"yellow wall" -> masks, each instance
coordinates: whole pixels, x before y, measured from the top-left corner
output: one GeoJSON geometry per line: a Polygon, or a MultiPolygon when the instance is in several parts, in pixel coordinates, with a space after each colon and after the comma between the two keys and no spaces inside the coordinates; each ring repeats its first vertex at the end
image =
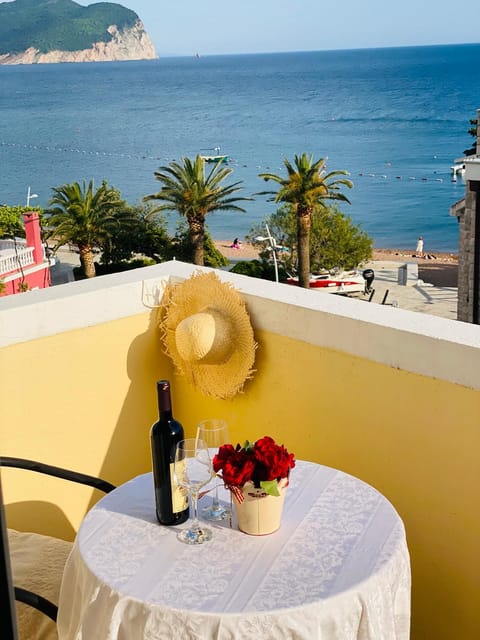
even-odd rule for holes
{"type": "MultiPolygon", "coordinates": [[[[149,429],[156,416],[155,381],[163,376],[172,379],[174,410],[190,436],[198,420],[207,417],[226,417],[233,440],[254,439],[268,433],[286,445],[296,456],[340,468],[369,482],[391,500],[405,522],[412,560],[413,588],[413,639],[474,638],[478,632],[477,609],[480,595],[478,573],[480,558],[479,466],[480,432],[478,421],[479,392],[265,332],[258,332],[257,376],[246,387],[245,393],[225,402],[206,398],[172,375],[170,362],[161,351],[153,312],[7,347],[0,351],[1,454],[28,457],[102,476],[116,484],[150,469],[149,429]]],[[[11,526],[40,530],[71,538],[87,508],[99,497],[86,488],[74,489],[66,483],[24,472],[5,470],[1,473],[11,526]],[[47,518],[39,517],[41,507],[47,518]]]]}

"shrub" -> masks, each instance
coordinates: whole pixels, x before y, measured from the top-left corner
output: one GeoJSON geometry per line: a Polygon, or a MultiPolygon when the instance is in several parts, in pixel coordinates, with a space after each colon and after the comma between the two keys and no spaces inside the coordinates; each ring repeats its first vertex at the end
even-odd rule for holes
{"type": "MultiPolygon", "coordinates": [[[[138,258],[128,262],[124,262],[105,264],[95,263],[95,270],[97,276],[121,272],[153,265],[157,264],[155,260],[150,258],[138,258]]],[[[85,279],[82,267],[74,267],[73,272],[75,280],[80,280],[85,279]]]]}
{"type": "MultiPolygon", "coordinates": [[[[274,281],[276,280],[275,269],[273,264],[264,260],[253,259],[255,260],[238,262],[235,266],[230,269],[230,272],[247,276],[274,281]]],[[[278,268],[279,274],[279,282],[285,282],[288,276],[284,268],[280,264],[278,268]]]]}

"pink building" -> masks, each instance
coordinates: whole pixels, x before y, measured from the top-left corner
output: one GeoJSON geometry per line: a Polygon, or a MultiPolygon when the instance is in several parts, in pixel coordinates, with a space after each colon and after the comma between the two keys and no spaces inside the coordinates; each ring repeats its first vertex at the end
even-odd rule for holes
{"type": "Polygon", "coordinates": [[[30,290],[49,287],[51,282],[50,277],[50,267],[52,263],[45,255],[44,248],[41,238],[39,216],[35,211],[23,214],[26,239],[8,239],[0,240],[0,281],[6,286],[0,295],[9,295],[30,290]]]}

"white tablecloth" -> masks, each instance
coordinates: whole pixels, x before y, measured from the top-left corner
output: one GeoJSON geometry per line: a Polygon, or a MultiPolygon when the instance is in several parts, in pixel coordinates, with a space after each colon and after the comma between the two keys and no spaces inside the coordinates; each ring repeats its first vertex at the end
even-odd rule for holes
{"type": "Polygon", "coordinates": [[[403,640],[409,637],[410,609],[410,567],[403,523],[390,503],[372,487],[353,477],[327,467],[298,461],[292,472],[286,498],[281,527],[275,534],[259,537],[247,535],[225,523],[214,525],[214,540],[199,546],[187,546],[176,539],[177,528],[160,526],[156,521],[151,473],[139,476],[106,496],[88,513],[81,526],[65,571],[61,592],[58,625],[60,640],[226,640],[339,639],[403,640]]]}

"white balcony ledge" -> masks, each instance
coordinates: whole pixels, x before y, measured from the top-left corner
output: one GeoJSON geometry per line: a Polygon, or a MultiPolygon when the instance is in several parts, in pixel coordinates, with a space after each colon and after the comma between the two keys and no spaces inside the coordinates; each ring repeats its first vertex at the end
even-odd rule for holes
{"type": "MultiPolygon", "coordinates": [[[[480,390],[480,329],[475,325],[336,296],[319,295],[311,291],[221,271],[217,271],[220,278],[233,284],[245,297],[255,330],[268,331],[307,343],[343,352],[396,368],[480,390]]],[[[181,281],[199,269],[176,260],[159,265],[68,284],[0,299],[0,347],[98,324],[148,311],[142,300],[146,291],[154,303],[160,300],[163,283],[170,280],[181,281]]]]}

